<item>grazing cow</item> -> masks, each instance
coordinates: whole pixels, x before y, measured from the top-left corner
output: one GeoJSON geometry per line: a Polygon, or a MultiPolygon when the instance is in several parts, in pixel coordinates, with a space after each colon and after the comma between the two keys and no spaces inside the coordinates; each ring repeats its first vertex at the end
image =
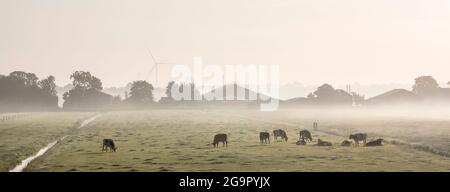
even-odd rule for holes
{"type": "Polygon", "coordinates": [[[302,140],[300,140],[296,142],[296,145],[306,145],[306,141],[302,140]]]}
{"type": "Polygon", "coordinates": [[[111,153],[111,151],[117,152],[116,151],[117,147],[115,145],[113,140],[111,139],[104,139],[103,141],[102,152],[105,151],[107,152],[109,147],[111,153]]]}
{"type": "Polygon", "coordinates": [[[214,149],[215,148],[219,146],[219,142],[222,142],[223,143],[223,147],[227,147],[228,142],[227,139],[227,134],[216,134],[214,137],[213,143],[212,144],[214,145],[214,149]]]}
{"type": "Polygon", "coordinates": [[[308,141],[308,140],[312,142],[312,138],[311,133],[307,130],[303,130],[299,132],[300,136],[299,140],[308,141]]]}
{"type": "Polygon", "coordinates": [[[323,141],[320,139],[318,139],[318,141],[317,145],[320,146],[332,146],[332,143],[327,141],[323,141]]]}
{"type": "Polygon", "coordinates": [[[365,146],[370,146],[368,147],[373,146],[382,146],[382,143],[383,139],[379,139],[372,141],[368,142],[365,146]]]}
{"type": "Polygon", "coordinates": [[[341,144],[341,146],[351,146],[352,142],[348,140],[344,140],[341,144]]]}
{"type": "Polygon", "coordinates": [[[289,141],[288,140],[288,139],[287,135],[285,131],[281,129],[278,129],[273,131],[274,136],[274,140],[278,141],[276,140],[278,139],[276,138],[281,137],[283,141],[284,138],[285,142],[289,141]]]}
{"type": "Polygon", "coordinates": [[[353,139],[355,142],[355,144],[359,145],[359,141],[363,141],[364,144],[366,144],[367,134],[363,133],[355,133],[357,134],[353,134],[349,136],[349,139],[353,139]]]}
{"type": "Polygon", "coordinates": [[[263,143],[270,143],[270,134],[267,132],[260,132],[260,137],[259,135],[260,139],[260,142],[263,143]]]}

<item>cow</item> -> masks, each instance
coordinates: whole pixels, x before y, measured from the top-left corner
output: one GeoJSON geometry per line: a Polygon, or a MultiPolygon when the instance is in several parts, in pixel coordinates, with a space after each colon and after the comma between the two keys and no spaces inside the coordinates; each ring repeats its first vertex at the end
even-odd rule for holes
{"type": "Polygon", "coordinates": [[[302,140],[300,140],[296,142],[296,145],[306,145],[306,141],[302,140]]]}
{"type": "Polygon", "coordinates": [[[312,142],[312,138],[311,133],[307,130],[303,130],[299,132],[300,136],[299,140],[308,141],[308,140],[312,142]]]}
{"type": "Polygon", "coordinates": [[[216,134],[214,137],[213,143],[212,144],[214,145],[214,149],[215,148],[219,146],[219,142],[222,142],[223,143],[223,147],[227,147],[228,142],[227,139],[227,134],[216,134]]]}
{"type": "Polygon", "coordinates": [[[332,146],[332,143],[327,141],[323,141],[320,139],[318,139],[317,147],[318,146],[332,146]]]}
{"type": "Polygon", "coordinates": [[[341,144],[341,146],[348,146],[346,147],[351,146],[352,142],[348,140],[344,140],[341,144]]]}
{"type": "Polygon", "coordinates": [[[270,145],[270,134],[267,132],[260,132],[259,138],[260,136],[260,142],[263,143],[269,143],[270,145]]]}
{"type": "Polygon", "coordinates": [[[368,142],[365,146],[371,147],[372,146],[382,146],[382,143],[383,139],[379,139],[372,141],[368,142]]]}
{"type": "Polygon", "coordinates": [[[288,140],[288,139],[287,135],[285,131],[281,129],[278,129],[273,131],[274,136],[274,140],[278,141],[276,140],[278,139],[276,138],[281,137],[283,141],[284,138],[285,142],[289,141],[288,140]]]}
{"type": "Polygon", "coordinates": [[[105,151],[107,152],[109,147],[111,153],[111,151],[117,152],[116,151],[117,147],[115,145],[113,140],[111,139],[103,139],[102,152],[105,151]]]}
{"type": "Polygon", "coordinates": [[[367,134],[363,133],[358,133],[354,134],[351,134],[349,137],[349,139],[353,139],[355,142],[355,144],[359,145],[359,141],[363,141],[364,144],[366,144],[367,134]]]}

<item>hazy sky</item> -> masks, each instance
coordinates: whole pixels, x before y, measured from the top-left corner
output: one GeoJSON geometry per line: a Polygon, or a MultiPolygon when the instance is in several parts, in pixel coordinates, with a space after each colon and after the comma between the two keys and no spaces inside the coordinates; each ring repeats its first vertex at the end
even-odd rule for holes
{"type": "MultiPolygon", "coordinates": [[[[445,0],[251,0],[162,0],[158,1],[136,0],[0,0],[0,75],[16,70],[35,72],[39,76],[56,75],[58,85],[68,83],[70,73],[76,70],[88,70],[103,80],[105,86],[121,86],[133,80],[142,79],[152,80],[149,71],[153,64],[145,48],[150,48],[159,61],[182,63],[192,63],[193,56],[202,56],[205,64],[280,64],[281,84],[296,81],[306,84],[330,83],[334,84],[353,83],[411,83],[415,77],[421,74],[432,75],[440,82],[450,81],[450,1],[445,0]]],[[[170,69],[161,69],[162,75],[170,69]]]]}

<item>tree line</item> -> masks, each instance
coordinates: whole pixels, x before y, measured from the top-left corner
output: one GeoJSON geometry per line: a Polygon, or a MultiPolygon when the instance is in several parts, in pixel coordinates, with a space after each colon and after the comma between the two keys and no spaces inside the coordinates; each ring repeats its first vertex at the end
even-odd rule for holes
{"type": "MultiPolygon", "coordinates": [[[[103,88],[102,81],[97,77],[86,71],[76,71],[70,75],[73,88],[63,94],[62,98],[64,101],[62,109],[67,110],[86,110],[148,108],[158,104],[162,105],[182,103],[187,101],[175,99],[171,93],[172,88],[178,89],[181,93],[186,86],[178,84],[172,81],[166,87],[165,96],[156,103],[153,93],[154,89],[153,85],[144,80],[132,81],[130,91],[125,93],[125,97],[113,96],[102,92],[103,88]]],[[[55,80],[54,76],[49,76],[43,79],[39,79],[34,73],[29,73],[22,71],[15,71],[7,75],[0,75],[0,111],[28,111],[59,110],[55,80]]],[[[307,95],[304,101],[311,104],[334,105],[344,105],[363,104],[365,100],[364,96],[354,92],[348,92],[340,89],[336,89],[328,84],[323,84],[317,88],[317,90],[307,95]]],[[[430,76],[422,76],[415,79],[415,83],[412,88],[412,92],[422,97],[433,97],[442,93],[442,89],[434,78],[430,76]]],[[[195,84],[191,83],[186,85],[190,90],[191,99],[200,93],[196,88],[195,84]]]]}

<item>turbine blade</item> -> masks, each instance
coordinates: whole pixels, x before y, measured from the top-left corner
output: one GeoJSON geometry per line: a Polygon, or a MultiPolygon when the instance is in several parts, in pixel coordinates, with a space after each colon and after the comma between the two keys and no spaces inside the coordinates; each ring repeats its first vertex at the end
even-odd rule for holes
{"type": "Polygon", "coordinates": [[[156,66],[157,63],[156,60],[153,55],[149,48],[147,48],[147,50],[152,59],[156,66]]]}
{"type": "Polygon", "coordinates": [[[153,72],[156,68],[157,64],[156,62],[150,70],[150,72],[153,72]]]}

